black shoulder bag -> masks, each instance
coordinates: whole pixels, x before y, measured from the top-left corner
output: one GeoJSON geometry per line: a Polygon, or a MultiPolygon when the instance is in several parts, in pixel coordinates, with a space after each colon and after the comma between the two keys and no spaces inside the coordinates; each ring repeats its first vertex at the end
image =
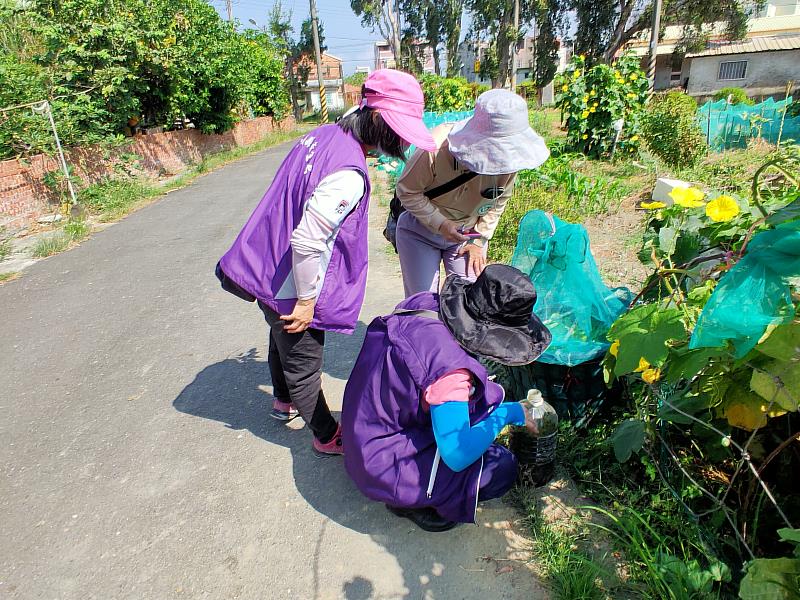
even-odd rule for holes
{"type": "MultiPolygon", "coordinates": [[[[384,237],[391,243],[397,252],[396,239],[396,232],[398,220],[401,214],[407,210],[403,207],[395,192],[390,204],[390,209],[386,226],[383,232],[384,237]]],[[[478,173],[468,172],[459,175],[447,182],[422,193],[430,200],[450,192],[463,185],[475,177],[478,173]]]]}

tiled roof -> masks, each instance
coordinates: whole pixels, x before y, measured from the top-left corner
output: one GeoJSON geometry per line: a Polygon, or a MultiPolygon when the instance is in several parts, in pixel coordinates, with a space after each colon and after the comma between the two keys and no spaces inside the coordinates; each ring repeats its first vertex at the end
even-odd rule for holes
{"type": "Polygon", "coordinates": [[[794,35],[774,36],[767,36],[755,37],[735,43],[717,45],[704,51],[687,55],[689,57],[694,57],[737,54],[800,49],[800,34],[792,34],[794,35]]]}

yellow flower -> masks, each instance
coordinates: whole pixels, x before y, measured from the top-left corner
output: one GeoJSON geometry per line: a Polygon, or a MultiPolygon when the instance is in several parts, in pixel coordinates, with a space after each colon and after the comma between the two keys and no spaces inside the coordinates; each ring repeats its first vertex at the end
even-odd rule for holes
{"type": "Polygon", "coordinates": [[[590,108],[589,112],[591,113],[595,113],[596,111],[597,110],[593,107],[591,108],[590,108]]]}
{"type": "Polygon", "coordinates": [[[631,143],[632,142],[634,142],[638,141],[639,137],[638,135],[635,135],[630,138],[631,143]]]}
{"type": "Polygon", "coordinates": [[[568,84],[564,84],[562,87],[562,92],[567,92],[569,88],[568,84]]]}
{"type": "Polygon", "coordinates": [[[577,80],[581,75],[581,71],[582,70],[578,69],[573,73],[573,78],[577,80]]]}
{"type": "Polygon", "coordinates": [[[650,364],[644,357],[640,357],[639,364],[637,368],[636,368],[634,372],[643,372],[649,368],[650,368],[650,364]]]}
{"type": "Polygon", "coordinates": [[[581,115],[582,118],[585,119],[589,116],[590,112],[585,110],[584,110],[581,115]]]}
{"type": "Polygon", "coordinates": [[[627,98],[632,99],[637,97],[638,96],[634,93],[628,92],[626,95],[627,98]]]}
{"type": "Polygon", "coordinates": [[[596,95],[596,91],[597,90],[593,89],[591,91],[590,89],[589,95],[592,97],[596,95]]]}
{"type": "Polygon", "coordinates": [[[612,356],[617,357],[619,352],[620,340],[618,339],[613,342],[608,351],[612,356]]]}
{"type": "Polygon", "coordinates": [[[583,141],[584,140],[588,139],[588,134],[583,134],[582,137],[583,141]]]}
{"type": "Polygon", "coordinates": [[[651,384],[657,381],[661,378],[661,370],[657,368],[647,368],[642,374],[642,378],[646,383],[651,384]]]}
{"type": "Polygon", "coordinates": [[[664,203],[657,201],[651,202],[644,202],[640,203],[641,207],[647,210],[652,210],[664,208],[666,206],[664,203]]]}
{"type": "Polygon", "coordinates": [[[724,222],[733,219],[740,211],[739,207],[735,200],[730,196],[722,195],[709,202],[706,206],[706,214],[712,221],[719,222],[724,222]]]}
{"type": "Polygon", "coordinates": [[[585,60],[585,54],[581,54],[580,57],[581,60],[585,60]]]}
{"type": "Polygon", "coordinates": [[[630,80],[632,81],[636,81],[638,79],[638,75],[636,73],[632,73],[630,76],[630,80]]]}
{"type": "Polygon", "coordinates": [[[598,102],[594,102],[593,105],[593,107],[598,107],[599,105],[599,103],[598,102]]]}
{"type": "Polygon", "coordinates": [[[588,94],[587,96],[586,94],[583,99],[583,102],[588,102],[589,98],[588,94]]]}
{"type": "Polygon", "coordinates": [[[676,204],[686,208],[696,208],[702,206],[703,204],[702,200],[705,194],[700,190],[694,187],[676,187],[669,194],[676,204]]]}

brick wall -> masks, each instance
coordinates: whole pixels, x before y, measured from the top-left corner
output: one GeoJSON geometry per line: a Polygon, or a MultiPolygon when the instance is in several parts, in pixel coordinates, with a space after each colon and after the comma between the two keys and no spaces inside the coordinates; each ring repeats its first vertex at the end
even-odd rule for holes
{"type": "MultiPolygon", "coordinates": [[[[193,129],[138,136],[117,148],[90,147],[71,149],[65,157],[74,174],[85,184],[94,183],[115,174],[115,167],[126,160],[118,157],[130,153],[138,155],[141,172],[144,176],[155,179],[180,173],[206,156],[222,151],[255,143],[274,131],[288,130],[294,127],[294,121],[291,117],[276,123],[271,117],[262,117],[240,123],[230,131],[217,135],[205,135],[193,129]]],[[[39,217],[53,212],[58,201],[42,180],[46,173],[60,169],[57,158],[44,155],[37,155],[29,158],[0,161],[0,226],[11,232],[25,228],[39,217]]]]}

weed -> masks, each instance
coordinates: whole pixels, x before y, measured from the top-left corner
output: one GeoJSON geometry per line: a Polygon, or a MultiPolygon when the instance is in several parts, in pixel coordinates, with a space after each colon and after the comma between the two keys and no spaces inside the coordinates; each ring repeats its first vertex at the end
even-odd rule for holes
{"type": "Polygon", "coordinates": [[[72,242],[77,242],[87,237],[91,231],[91,225],[83,220],[70,220],[63,227],[64,232],[72,242]]]}
{"type": "Polygon", "coordinates": [[[89,210],[99,215],[102,221],[114,220],[123,216],[132,210],[142,202],[159,194],[158,188],[145,182],[134,179],[110,179],[87,187],[81,193],[81,200],[89,210]]]}
{"type": "Polygon", "coordinates": [[[0,273],[0,283],[6,282],[11,280],[17,277],[19,273],[15,272],[3,272],[5,273],[0,273]]]}
{"type": "Polygon", "coordinates": [[[0,262],[6,258],[10,255],[12,249],[10,240],[0,240],[0,262]]]}
{"type": "Polygon", "coordinates": [[[32,253],[33,256],[39,258],[47,257],[65,250],[69,245],[71,241],[70,237],[62,230],[51,235],[41,238],[34,247],[32,253]]]}

